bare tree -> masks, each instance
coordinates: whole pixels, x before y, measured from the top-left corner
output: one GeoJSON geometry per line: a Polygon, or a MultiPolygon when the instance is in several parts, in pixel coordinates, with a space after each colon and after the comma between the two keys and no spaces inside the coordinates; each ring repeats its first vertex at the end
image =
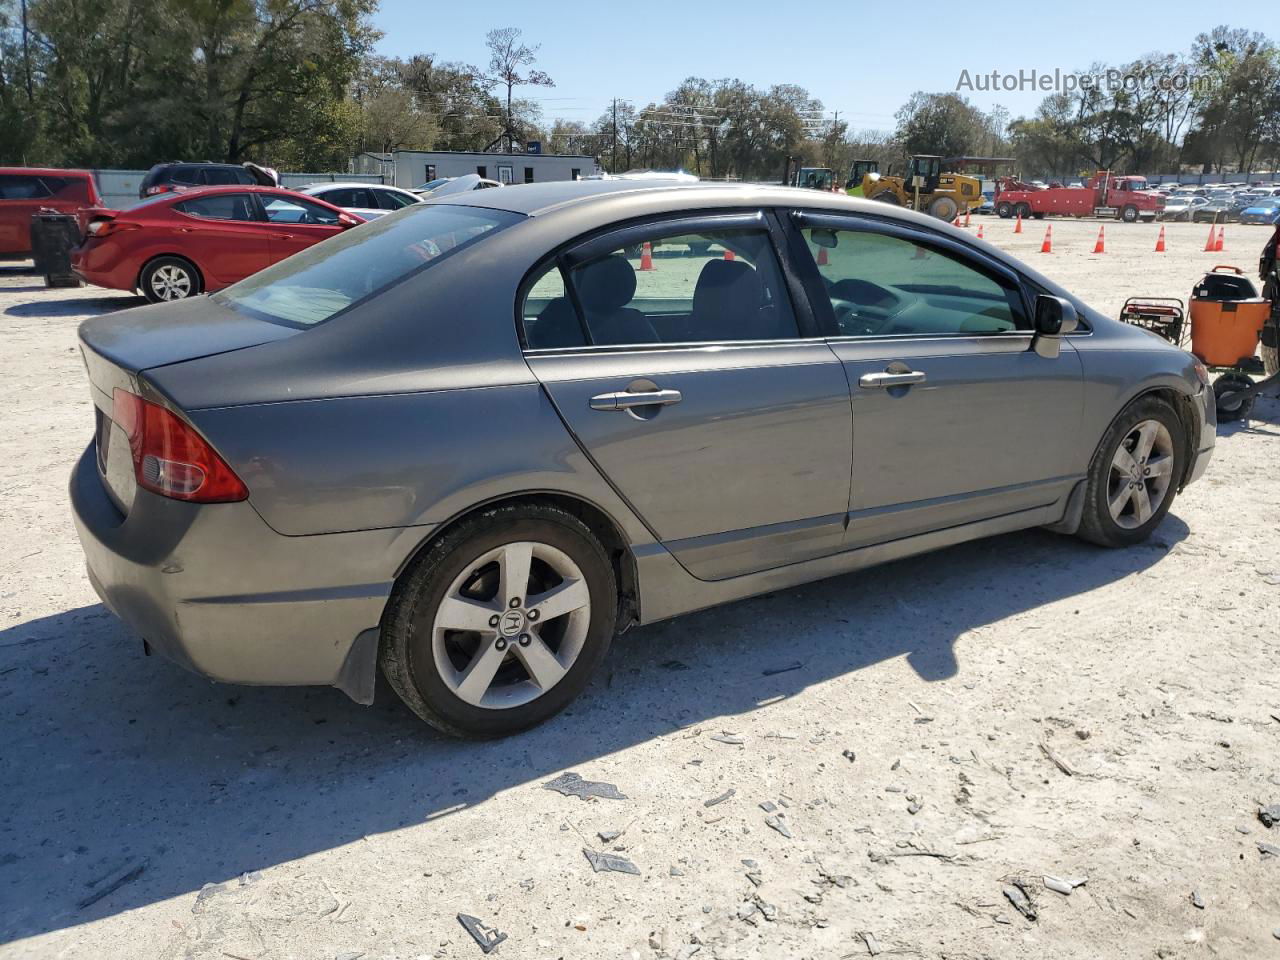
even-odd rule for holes
{"type": "Polygon", "coordinates": [[[527,85],[553,87],[555,82],[543,71],[535,69],[521,72],[535,63],[539,45],[530,46],[521,42],[522,31],[514,26],[489,31],[486,35],[486,44],[492,53],[487,73],[479,79],[491,86],[498,85],[506,87],[506,107],[502,132],[486,149],[490,149],[505,137],[507,144],[507,152],[512,152],[512,142],[516,134],[513,116],[513,91],[515,87],[527,85]]]}

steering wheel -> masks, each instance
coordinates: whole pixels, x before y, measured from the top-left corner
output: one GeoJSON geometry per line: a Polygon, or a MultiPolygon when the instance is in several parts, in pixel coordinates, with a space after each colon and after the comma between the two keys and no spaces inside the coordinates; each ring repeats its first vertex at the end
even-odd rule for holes
{"type": "Polygon", "coordinates": [[[878,334],[890,328],[894,319],[901,311],[903,299],[891,290],[866,280],[850,278],[827,284],[828,291],[838,328],[845,335],[865,336],[878,334]]]}

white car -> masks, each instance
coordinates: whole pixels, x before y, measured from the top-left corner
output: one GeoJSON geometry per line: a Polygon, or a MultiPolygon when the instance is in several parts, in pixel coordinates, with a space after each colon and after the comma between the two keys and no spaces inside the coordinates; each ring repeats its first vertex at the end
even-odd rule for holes
{"type": "Polygon", "coordinates": [[[469,174],[458,177],[439,177],[411,190],[420,200],[430,196],[439,196],[457,192],[501,187],[505,185],[499,181],[481,177],[477,174],[469,174]],[[448,186],[446,193],[442,194],[437,192],[448,186]]]}
{"type": "Polygon", "coordinates": [[[411,192],[394,187],[377,184],[350,182],[323,182],[297,188],[299,192],[315,197],[356,214],[366,220],[373,220],[407,206],[421,202],[422,198],[411,192]]]}
{"type": "Polygon", "coordinates": [[[1176,193],[1166,198],[1163,212],[1161,219],[1169,221],[1187,221],[1191,219],[1195,208],[1206,204],[1210,201],[1203,197],[1176,193]]]}

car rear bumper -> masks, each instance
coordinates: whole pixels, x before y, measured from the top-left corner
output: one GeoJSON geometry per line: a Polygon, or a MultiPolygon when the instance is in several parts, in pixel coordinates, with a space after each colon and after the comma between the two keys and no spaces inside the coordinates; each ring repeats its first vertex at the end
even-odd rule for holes
{"type": "Polygon", "coordinates": [[[297,537],[281,536],[270,529],[248,502],[202,505],[175,501],[139,490],[127,517],[109,499],[98,471],[92,443],[73,470],[70,492],[74,518],[92,584],[107,607],[165,657],[196,672],[227,683],[339,685],[348,653],[360,633],[377,628],[395,576],[394,544],[398,530],[297,537]]]}
{"type": "Polygon", "coordinates": [[[87,283],[112,289],[132,291],[137,289],[138,269],[130,260],[121,254],[118,244],[89,238],[73,249],[70,258],[72,271],[87,283]]]}

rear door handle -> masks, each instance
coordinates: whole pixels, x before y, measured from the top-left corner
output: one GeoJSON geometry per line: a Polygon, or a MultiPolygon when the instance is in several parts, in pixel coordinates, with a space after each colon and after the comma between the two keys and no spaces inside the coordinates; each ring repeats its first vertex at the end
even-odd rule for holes
{"type": "Polygon", "coordinates": [[[674,389],[663,389],[654,391],[623,391],[599,394],[590,398],[590,405],[593,410],[606,411],[623,410],[646,406],[664,406],[679,403],[682,399],[681,391],[674,389]]]}
{"type": "Polygon", "coordinates": [[[294,236],[290,234],[278,234],[274,235],[274,239],[285,240],[290,240],[294,238],[294,236]]]}
{"type": "Polygon", "coordinates": [[[921,371],[908,370],[904,372],[882,372],[862,374],[859,378],[859,386],[863,388],[883,388],[916,384],[926,382],[926,374],[921,371]]]}

